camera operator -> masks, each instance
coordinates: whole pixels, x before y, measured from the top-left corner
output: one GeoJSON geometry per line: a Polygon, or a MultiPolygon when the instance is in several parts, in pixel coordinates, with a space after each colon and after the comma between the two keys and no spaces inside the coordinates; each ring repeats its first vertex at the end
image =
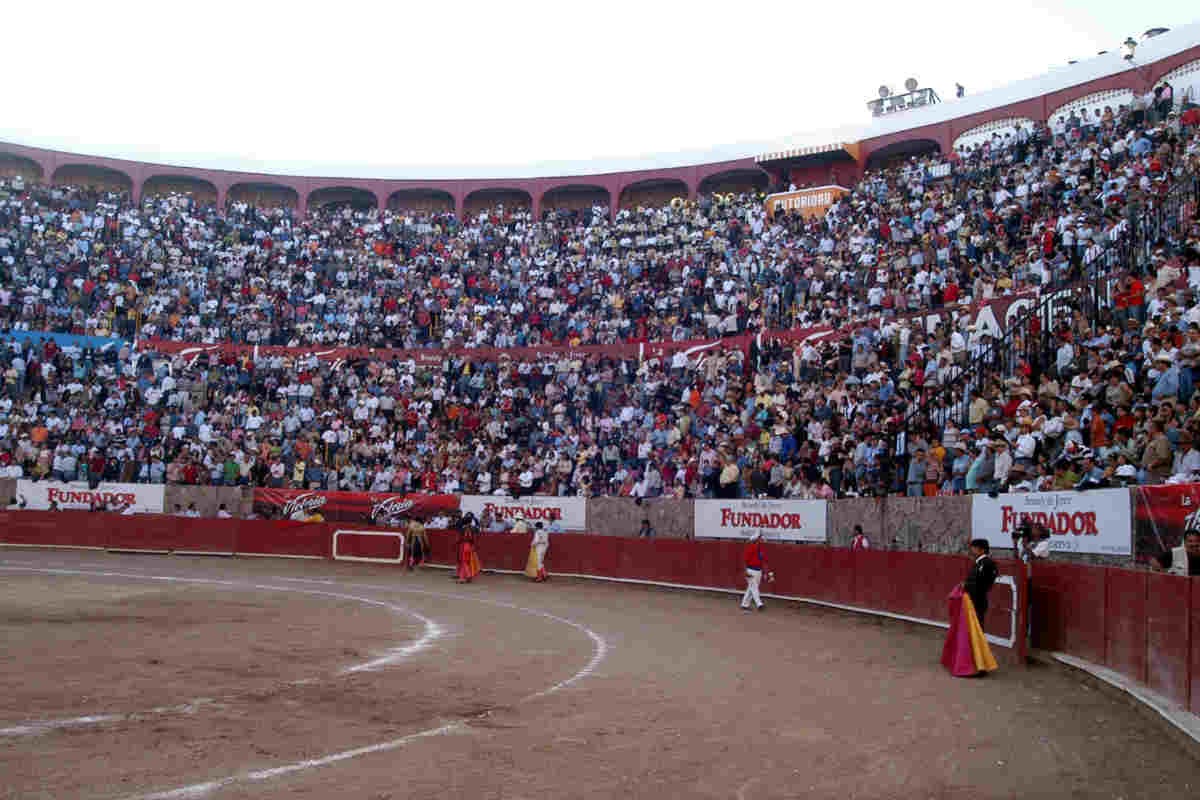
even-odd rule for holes
{"type": "Polygon", "coordinates": [[[1023,519],[1013,534],[1013,548],[1017,557],[1027,564],[1034,561],[1047,559],[1050,554],[1050,539],[1049,532],[1043,524],[1023,519]]]}

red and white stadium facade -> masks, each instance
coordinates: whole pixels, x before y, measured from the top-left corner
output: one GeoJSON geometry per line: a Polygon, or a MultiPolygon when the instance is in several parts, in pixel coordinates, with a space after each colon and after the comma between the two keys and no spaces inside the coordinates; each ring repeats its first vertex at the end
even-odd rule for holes
{"type": "Polygon", "coordinates": [[[1176,98],[1200,98],[1200,26],[1197,22],[1142,41],[1132,61],[1114,51],[997,89],[960,99],[882,116],[833,140],[803,136],[758,150],[724,151],[711,160],[685,154],[653,159],[658,168],[592,173],[587,161],[564,174],[515,178],[362,178],[304,177],[168,165],[78,154],[0,141],[0,175],[20,174],[28,179],[47,182],[101,185],[125,188],[135,197],[167,191],[191,192],[198,199],[222,206],[231,201],[251,201],[261,205],[285,204],[303,211],[329,202],[346,201],[383,207],[471,212],[503,201],[507,207],[528,207],[537,215],[544,209],[589,207],[600,202],[614,210],[664,202],[672,198],[784,185],[813,186],[850,184],[867,170],[899,156],[936,151],[951,155],[956,147],[1023,122],[1047,122],[1074,109],[1120,105],[1164,81],[1172,82],[1176,98]]]}

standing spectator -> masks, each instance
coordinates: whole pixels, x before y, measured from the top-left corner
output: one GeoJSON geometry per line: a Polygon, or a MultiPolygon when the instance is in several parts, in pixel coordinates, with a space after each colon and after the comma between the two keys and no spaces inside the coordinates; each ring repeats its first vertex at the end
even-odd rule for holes
{"type": "Polygon", "coordinates": [[[1173,464],[1172,451],[1170,441],[1166,435],[1162,422],[1155,418],[1149,425],[1150,437],[1143,451],[1141,463],[1142,472],[1139,476],[1139,483],[1162,483],[1170,476],[1173,464]]]}
{"type": "Polygon", "coordinates": [[[908,497],[919,497],[924,495],[924,487],[926,478],[927,462],[924,448],[918,447],[908,466],[906,485],[908,497]]]}
{"type": "Polygon", "coordinates": [[[870,549],[870,543],[862,528],[861,524],[855,524],[854,529],[854,535],[851,542],[851,548],[852,552],[866,551],[870,549]]]}

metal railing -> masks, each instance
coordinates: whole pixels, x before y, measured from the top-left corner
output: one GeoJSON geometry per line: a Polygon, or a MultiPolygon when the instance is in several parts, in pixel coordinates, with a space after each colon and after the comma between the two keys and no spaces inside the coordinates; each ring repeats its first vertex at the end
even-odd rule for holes
{"type": "Polygon", "coordinates": [[[969,409],[975,392],[985,391],[988,383],[1013,377],[1018,371],[1027,372],[1036,383],[1042,373],[1056,366],[1059,323],[1067,322],[1077,334],[1085,328],[1095,337],[1118,319],[1114,305],[1119,284],[1126,275],[1143,275],[1159,245],[1178,240],[1200,203],[1200,178],[1193,176],[1174,186],[1164,197],[1152,201],[1138,214],[1124,219],[1110,230],[1107,240],[1083,253],[1077,266],[1062,279],[1040,289],[1037,302],[1020,312],[995,339],[974,345],[946,382],[920,387],[911,394],[901,428],[895,432],[892,451],[899,474],[897,485],[902,485],[913,439],[927,431],[936,435],[950,420],[961,426],[969,425],[969,409]]]}

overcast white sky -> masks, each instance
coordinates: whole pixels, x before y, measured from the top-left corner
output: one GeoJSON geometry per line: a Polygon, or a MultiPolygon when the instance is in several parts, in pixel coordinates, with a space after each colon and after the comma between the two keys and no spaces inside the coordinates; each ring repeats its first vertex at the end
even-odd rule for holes
{"type": "Polygon", "coordinates": [[[1137,3],[1077,0],[1009,0],[1001,4],[940,0],[913,3],[693,2],[650,0],[576,3],[511,0],[507,2],[254,2],[89,2],[21,3],[12,1],[3,10],[5,81],[0,110],[0,139],[81,152],[169,163],[300,174],[385,177],[517,174],[549,163],[621,159],[742,144],[741,156],[788,134],[868,120],[865,104],[883,82],[899,90],[910,75],[949,99],[957,80],[973,92],[1045,72],[1049,67],[1117,48],[1124,38],[1158,25],[1175,27],[1200,17],[1195,1],[1149,0],[1137,3]]]}

